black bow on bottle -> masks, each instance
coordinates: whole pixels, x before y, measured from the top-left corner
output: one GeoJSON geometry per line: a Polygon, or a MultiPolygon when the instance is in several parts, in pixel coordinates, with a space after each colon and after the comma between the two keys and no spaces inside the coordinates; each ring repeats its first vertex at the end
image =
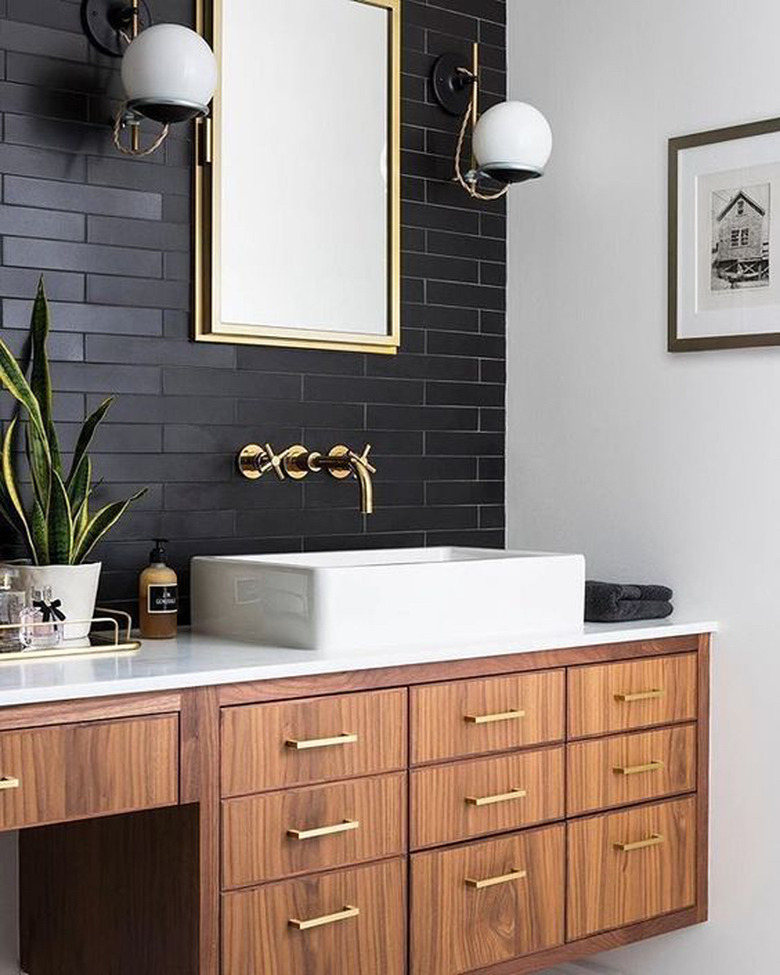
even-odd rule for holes
{"type": "Polygon", "coordinates": [[[66,617],[60,608],[61,604],[61,599],[56,599],[49,602],[43,599],[33,601],[33,606],[41,611],[43,616],[42,622],[45,623],[53,621],[65,621],[66,617]]]}

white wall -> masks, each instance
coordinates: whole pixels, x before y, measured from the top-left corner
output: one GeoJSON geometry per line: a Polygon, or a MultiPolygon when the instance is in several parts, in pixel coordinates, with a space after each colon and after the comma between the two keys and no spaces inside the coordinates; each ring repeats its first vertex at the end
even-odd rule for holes
{"type": "Polygon", "coordinates": [[[549,117],[557,140],[547,178],[510,193],[508,497],[509,545],[585,552],[591,578],[668,582],[676,588],[679,617],[718,618],[724,623],[714,653],[711,923],[608,955],[603,961],[631,975],[768,975],[775,970],[780,891],[780,776],[776,770],[780,736],[780,349],[671,355],[665,352],[666,256],[666,142],[668,137],[780,114],[780,4],[773,0],[736,4],[729,0],[508,0],[511,96],[536,103],[549,117]]]}

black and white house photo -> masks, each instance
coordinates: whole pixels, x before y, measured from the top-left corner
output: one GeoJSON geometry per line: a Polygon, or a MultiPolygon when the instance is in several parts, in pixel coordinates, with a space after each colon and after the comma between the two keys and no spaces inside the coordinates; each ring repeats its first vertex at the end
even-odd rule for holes
{"type": "Polygon", "coordinates": [[[772,205],[780,193],[780,119],[770,119],[674,137],[669,140],[668,349],[674,352],[706,351],[716,349],[780,345],[780,277],[771,262],[780,251],[780,224],[772,217],[772,205]]]}
{"type": "Polygon", "coordinates": [[[771,183],[753,185],[714,191],[711,196],[712,263],[711,268],[711,292],[740,289],[769,287],[770,282],[770,244],[769,240],[771,195],[771,183]]]}

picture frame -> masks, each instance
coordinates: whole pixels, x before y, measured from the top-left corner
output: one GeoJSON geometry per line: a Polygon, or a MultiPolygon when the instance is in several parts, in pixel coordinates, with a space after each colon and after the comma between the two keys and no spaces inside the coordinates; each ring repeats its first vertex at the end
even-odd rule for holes
{"type": "Polygon", "coordinates": [[[673,353],[780,345],[780,117],[673,138],[668,142],[668,257],[668,351],[673,353]]]}

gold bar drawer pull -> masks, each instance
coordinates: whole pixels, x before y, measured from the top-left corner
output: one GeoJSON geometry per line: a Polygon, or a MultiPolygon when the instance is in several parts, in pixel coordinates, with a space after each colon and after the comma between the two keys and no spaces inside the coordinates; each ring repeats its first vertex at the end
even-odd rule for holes
{"type": "Polygon", "coordinates": [[[651,762],[634,766],[617,766],[613,767],[613,772],[620,775],[627,776],[663,770],[665,766],[663,761],[651,761],[651,762]]]}
{"type": "Polygon", "coordinates": [[[342,911],[332,914],[304,920],[293,918],[288,920],[289,926],[302,931],[318,927],[335,923],[359,916],[361,910],[357,907],[346,905],[342,911]]]}
{"type": "Polygon", "coordinates": [[[2,776],[0,779],[0,791],[16,789],[20,787],[20,781],[18,778],[11,776],[2,776]]]}
{"type": "Polygon", "coordinates": [[[512,870],[510,873],[480,880],[471,878],[465,878],[465,885],[470,888],[478,890],[526,878],[527,874],[527,870],[512,870]]]}
{"type": "Polygon", "coordinates": [[[527,790],[516,788],[506,793],[480,797],[467,796],[465,799],[466,804],[478,807],[490,805],[527,797],[527,790]]]}
{"type": "Polygon", "coordinates": [[[507,711],[483,715],[464,715],[465,722],[472,724],[479,725],[499,722],[518,719],[525,717],[525,710],[517,709],[512,709],[507,711]]]}
{"type": "Polygon", "coordinates": [[[648,838],[640,841],[625,843],[618,842],[613,845],[615,849],[622,852],[631,852],[644,849],[662,844],[664,841],[664,836],[658,833],[654,833],[648,838]]]}
{"type": "Polygon", "coordinates": [[[306,830],[290,829],[287,830],[287,836],[299,840],[305,840],[318,837],[346,832],[358,829],[360,825],[359,821],[345,819],[340,823],[306,830]]]}
{"type": "Polygon", "coordinates": [[[647,691],[628,693],[618,693],[614,695],[616,702],[629,703],[663,698],[666,692],[662,689],[652,689],[647,691]]]}
{"type": "Polygon", "coordinates": [[[315,739],[287,739],[284,744],[289,748],[296,750],[304,750],[321,748],[356,743],[358,740],[358,735],[345,733],[334,737],[315,739]]]}

